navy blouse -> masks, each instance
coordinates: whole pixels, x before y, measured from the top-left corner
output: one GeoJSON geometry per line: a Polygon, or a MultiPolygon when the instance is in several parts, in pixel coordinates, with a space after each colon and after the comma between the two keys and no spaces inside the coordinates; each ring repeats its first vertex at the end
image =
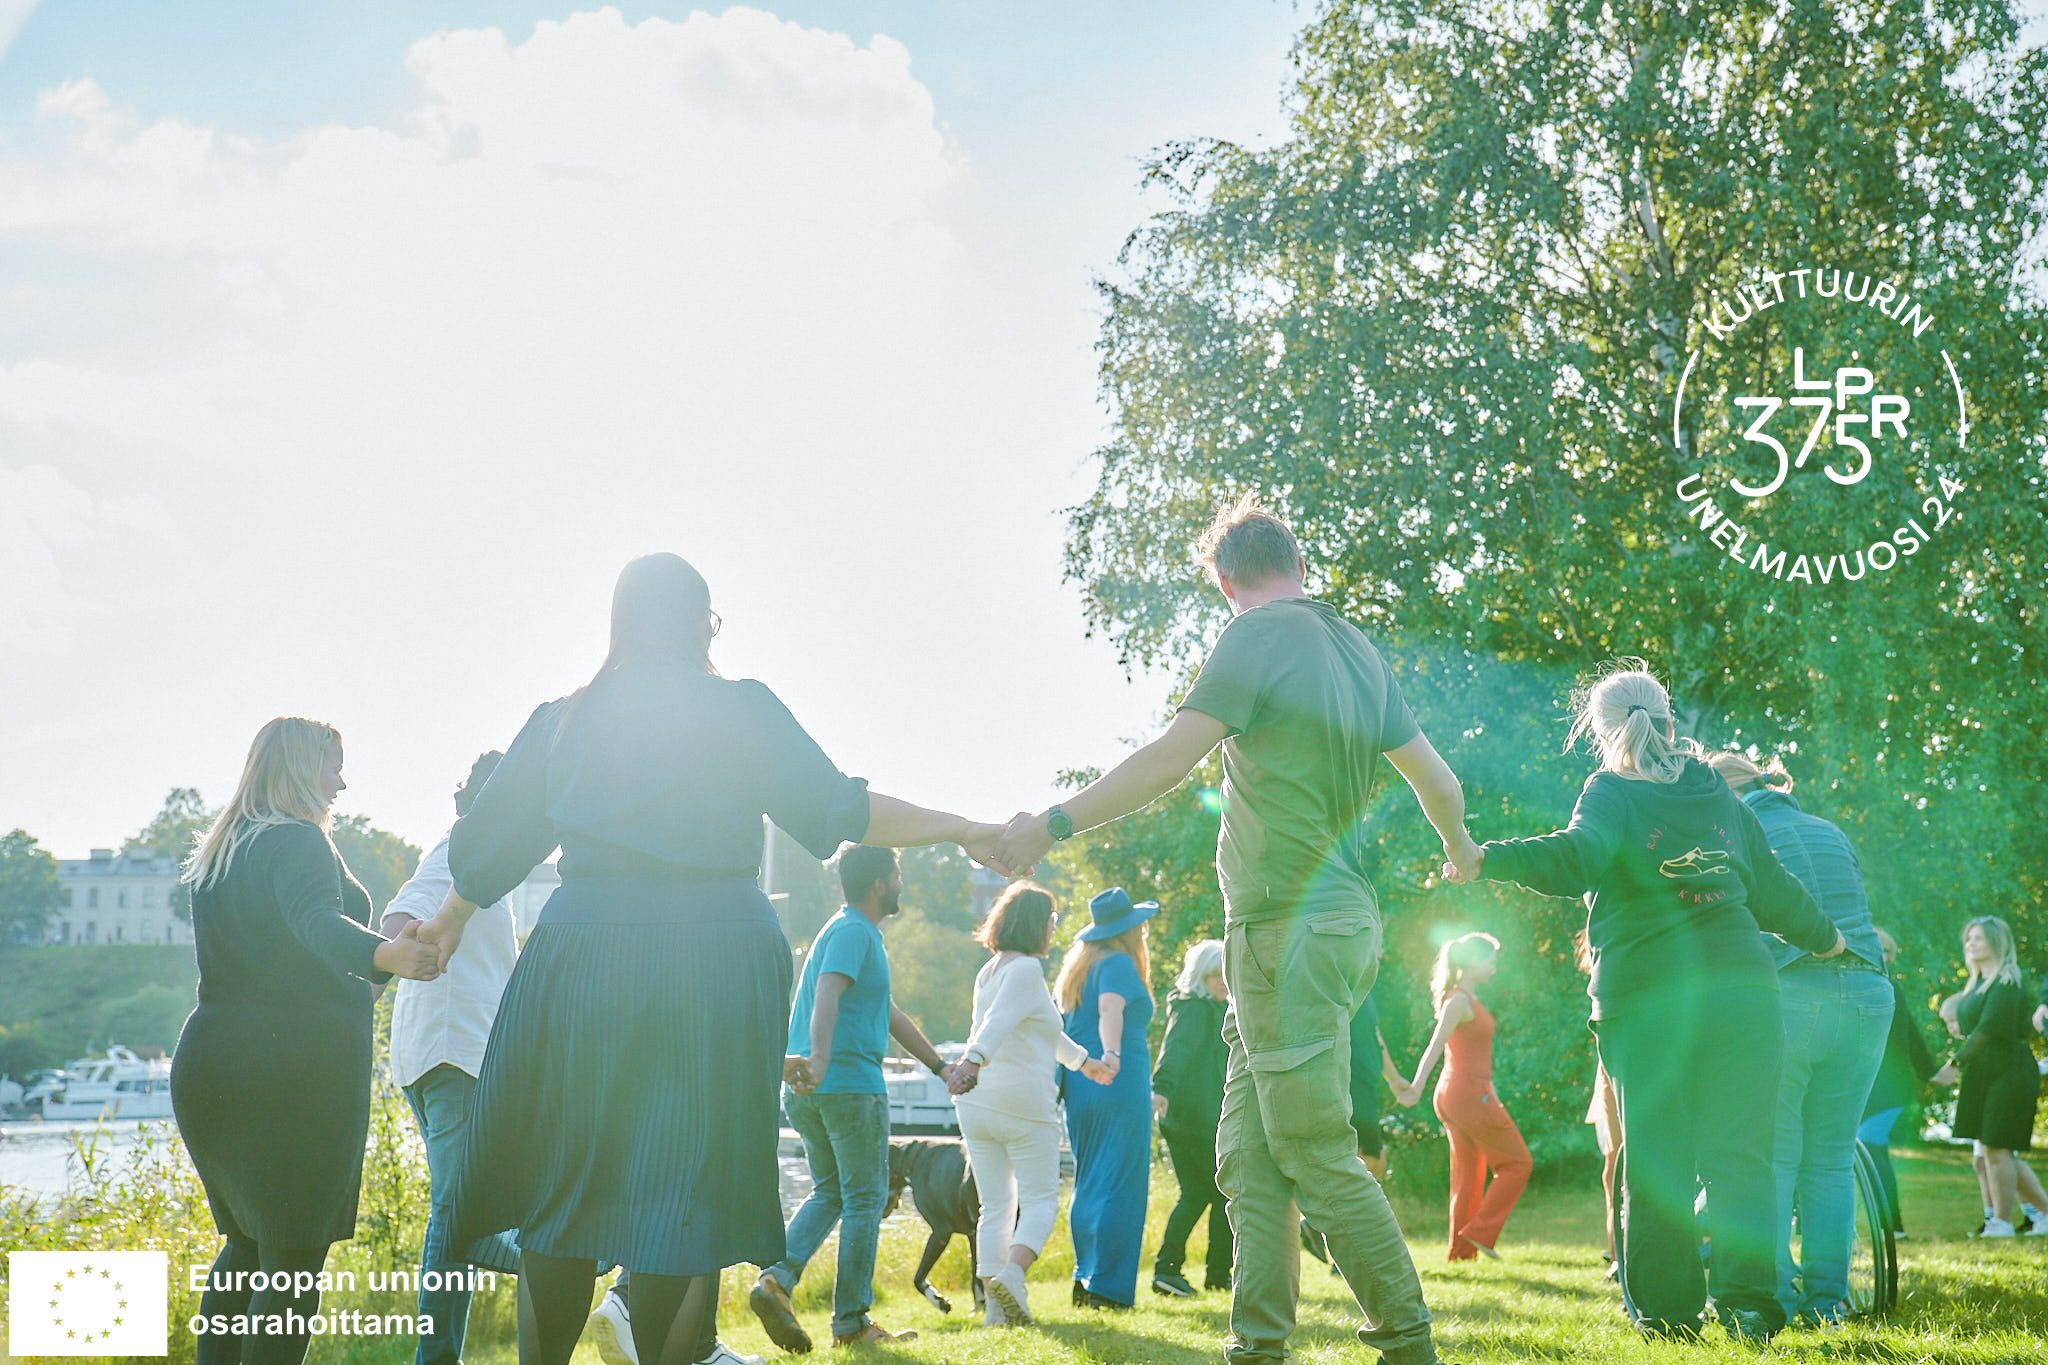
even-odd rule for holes
{"type": "Polygon", "coordinates": [[[610,670],[578,694],[539,706],[517,736],[471,808],[452,828],[449,859],[456,892],[478,906],[496,903],[560,846],[563,878],[608,873],[694,877],[758,877],[764,814],[821,860],[864,835],[870,818],[866,782],[842,774],[767,686],[755,680],[727,680],[686,665],[645,661],[610,670]]]}

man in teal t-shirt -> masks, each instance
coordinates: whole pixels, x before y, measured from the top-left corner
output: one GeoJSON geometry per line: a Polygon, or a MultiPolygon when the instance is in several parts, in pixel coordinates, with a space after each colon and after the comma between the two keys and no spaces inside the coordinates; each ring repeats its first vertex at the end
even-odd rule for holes
{"type": "Polygon", "coordinates": [[[841,855],[838,868],[846,903],[813,940],[795,995],[789,1028],[784,1112],[804,1143],[814,1188],[787,1225],[785,1258],[761,1273],[749,1301],[776,1344],[793,1351],[809,1351],[811,1340],[794,1318],[790,1297],[808,1262],[837,1224],[840,1230],[832,1328],[835,1344],[912,1340],[915,1332],[893,1334],[869,1320],[876,1247],[889,1184],[889,1125],[883,1059],[891,1036],[936,1075],[943,1075],[945,1063],[918,1027],[891,999],[889,966],[880,924],[900,910],[901,874],[895,850],[858,846],[841,855]]]}

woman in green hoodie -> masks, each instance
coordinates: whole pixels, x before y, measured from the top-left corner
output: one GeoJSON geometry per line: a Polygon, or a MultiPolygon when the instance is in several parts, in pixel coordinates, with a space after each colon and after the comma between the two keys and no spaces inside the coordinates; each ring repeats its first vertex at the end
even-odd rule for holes
{"type": "Polygon", "coordinates": [[[1171,1158],[1180,1193],[1167,1221],[1152,1280],[1153,1291],[1169,1297],[1190,1297],[1196,1292],[1183,1273],[1187,1239],[1206,1211],[1209,1217],[1205,1283],[1208,1290],[1228,1289],[1233,1265],[1233,1241],[1223,1198],[1218,1189],[1216,1145],[1227,1059],[1222,1033],[1229,997],[1223,977],[1223,942],[1203,939],[1191,947],[1166,1005],[1168,1020],[1152,1082],[1154,1110],[1171,1158]]]}
{"type": "Polygon", "coordinates": [[[1622,1279],[1626,1309],[1641,1331],[1658,1336],[1693,1336],[1710,1291],[1722,1326],[1740,1340],[1765,1340],[1785,1325],[1775,1290],[1776,1189],[1771,1166],[1775,1100],[1783,1046],[1777,975],[1758,931],[1770,931],[1823,958],[1843,951],[1843,939],[1809,893],[1776,859],[1755,815],[1732,793],[1692,740],[1676,738],[1669,695],[1640,659],[1623,659],[1574,692],[1566,751],[1588,736],[1601,766],[1584,784],[1568,826],[1545,836],[1485,843],[1474,867],[1445,867],[1447,880],[1506,879],[1547,895],[1585,898],[1594,1031],[1619,1098],[1624,1138],[1622,1279]],[[1703,1275],[1692,1208],[1698,1186],[1707,1188],[1713,1255],[1703,1275]]]}

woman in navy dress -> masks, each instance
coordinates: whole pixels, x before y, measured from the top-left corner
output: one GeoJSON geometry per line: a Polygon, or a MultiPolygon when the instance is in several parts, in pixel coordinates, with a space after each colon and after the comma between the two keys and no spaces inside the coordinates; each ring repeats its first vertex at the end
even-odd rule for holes
{"type": "MultiPolygon", "coordinates": [[[[345,785],[340,734],[324,723],[286,716],[267,723],[253,741],[237,791],[186,864],[199,973],[197,1007],[183,1026],[170,1070],[173,1111],[225,1243],[208,1276],[199,1314],[211,1318],[317,1316],[320,1294],[251,1279],[256,1273],[320,1272],[332,1243],[353,1237],[370,1110],[374,987],[396,974],[424,980],[437,976],[437,953],[410,936],[387,940],[370,928],[371,901],[331,844],[329,807],[345,785]]],[[[296,1365],[308,1352],[308,1330],[270,1334],[198,1336],[195,1354],[200,1365],[296,1365]]]]}
{"type": "MultiPolygon", "coordinates": [[[[707,657],[717,626],[704,579],[680,557],[660,553],[627,564],[613,598],[610,654],[590,685],[535,712],[451,838],[449,863],[460,902],[495,904],[559,846],[562,883],[546,905],[507,986],[472,1102],[469,1142],[455,1182],[451,1246],[517,1227],[520,1235],[519,1334],[521,1365],[566,1363],[586,1318],[598,1260],[618,1261],[630,1271],[631,1327],[641,1365],[688,1365],[714,1351],[718,1271],[735,1263],[773,1264],[785,1254],[777,1171],[778,1097],[792,984],[791,948],[758,881],[764,813],[821,860],[849,841],[897,847],[956,841],[986,855],[999,830],[879,795],[840,771],[763,683],[720,678],[707,657]]],[[[442,946],[458,936],[464,907],[456,903],[419,932],[442,946]]]]}
{"type": "Polygon", "coordinates": [[[1075,1163],[1075,1181],[1068,1219],[1075,1252],[1073,1300],[1077,1306],[1123,1309],[1133,1306],[1146,1220],[1151,1152],[1151,1071],[1145,1033],[1153,1014],[1144,925],[1160,908],[1154,901],[1133,905],[1123,888],[1111,888],[1090,901],[1092,923],[1079,934],[1063,962],[1054,993],[1065,1019],[1065,1032],[1104,1064],[1112,1077],[1107,1085],[1066,1086],[1066,1121],[1075,1163]]]}

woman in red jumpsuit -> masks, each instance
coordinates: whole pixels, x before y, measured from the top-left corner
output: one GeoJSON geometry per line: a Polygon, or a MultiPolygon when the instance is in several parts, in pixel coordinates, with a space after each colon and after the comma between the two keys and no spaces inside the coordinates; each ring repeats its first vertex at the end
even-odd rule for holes
{"type": "Polygon", "coordinates": [[[1532,1160],[1526,1143],[1493,1090],[1492,1047],[1496,1021],[1476,995],[1496,972],[1499,942],[1486,933],[1469,933],[1443,945],[1431,980],[1438,1022],[1413,1081],[1395,1091],[1402,1105],[1415,1105],[1440,1055],[1445,1058],[1445,1070],[1432,1098],[1450,1145],[1449,1260],[1456,1261],[1496,1255],[1494,1245],[1531,1175],[1532,1160]]]}

